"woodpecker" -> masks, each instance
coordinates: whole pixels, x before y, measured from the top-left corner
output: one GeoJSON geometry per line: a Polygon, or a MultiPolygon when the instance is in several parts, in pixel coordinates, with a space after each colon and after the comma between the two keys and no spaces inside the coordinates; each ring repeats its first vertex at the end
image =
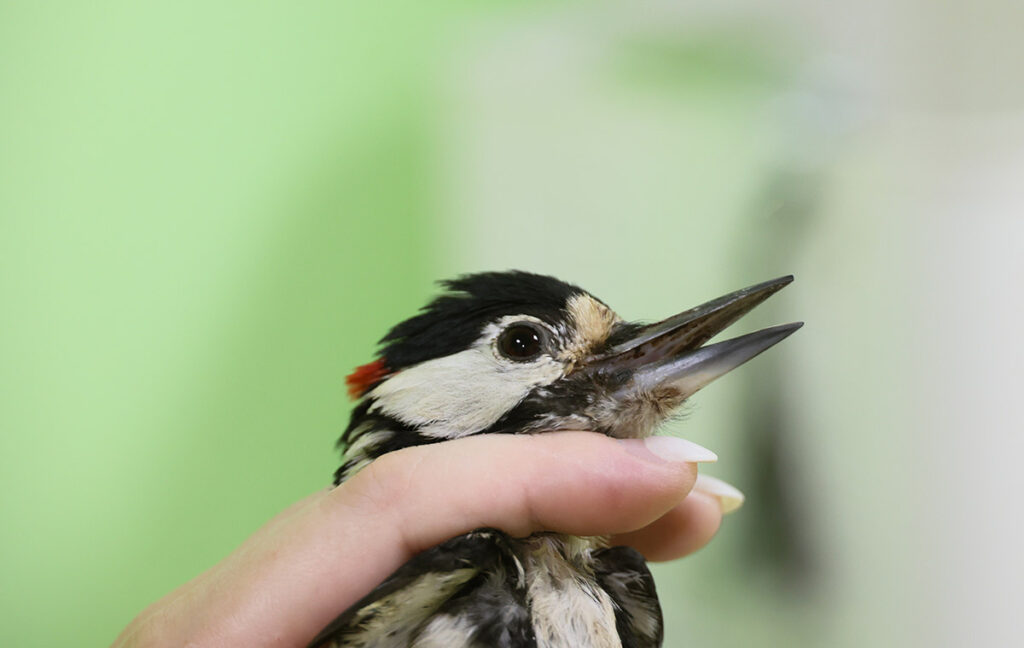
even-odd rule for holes
{"type": "MultiPolygon", "coordinates": [[[[347,379],[350,393],[358,402],[339,444],[345,447],[343,463],[335,475],[335,485],[344,482],[383,454],[411,446],[436,443],[478,434],[534,434],[563,429],[595,431],[616,438],[645,438],[694,392],[792,334],[802,322],[773,327],[707,346],[711,338],[793,280],[789,275],[737,291],[650,325],[624,321],[603,302],[581,288],[548,276],[511,271],[473,274],[442,282],[445,292],[382,337],[376,360],[355,370],[347,379]]],[[[653,579],[640,553],[628,547],[609,546],[606,538],[543,533],[517,539],[495,529],[478,529],[420,553],[326,627],[310,645],[319,648],[359,647],[646,648],[662,645],[662,617],[653,579]]]]}

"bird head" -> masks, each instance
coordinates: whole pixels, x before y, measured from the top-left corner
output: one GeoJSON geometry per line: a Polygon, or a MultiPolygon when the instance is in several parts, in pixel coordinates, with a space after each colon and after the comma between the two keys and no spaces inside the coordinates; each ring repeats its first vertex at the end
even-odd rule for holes
{"type": "Polygon", "coordinates": [[[377,359],[348,376],[349,394],[360,401],[340,442],[346,446],[346,461],[336,474],[336,482],[345,480],[379,455],[404,447],[487,433],[534,433],[558,430],[592,430],[617,438],[646,437],[694,392],[792,334],[801,323],[777,326],[708,346],[705,342],[793,280],[787,276],[740,290],[649,325],[624,320],[600,300],[581,288],[548,276],[516,271],[467,275],[442,283],[446,290],[414,316],[395,326],[382,340],[377,359]]]}

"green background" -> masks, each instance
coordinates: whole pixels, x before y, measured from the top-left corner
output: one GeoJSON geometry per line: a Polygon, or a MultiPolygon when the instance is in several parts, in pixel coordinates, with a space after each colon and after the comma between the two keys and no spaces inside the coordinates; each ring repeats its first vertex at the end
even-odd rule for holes
{"type": "MultiPolygon", "coordinates": [[[[734,174],[749,186],[753,155],[741,140],[756,129],[732,132],[761,86],[763,70],[739,42],[701,39],[680,45],[632,38],[623,43],[583,104],[653,99],[655,116],[685,114],[681,132],[699,177],[665,182],[628,219],[649,218],[661,233],[637,249],[617,246],[626,218],[582,205],[553,216],[535,212],[474,219],[494,249],[468,238],[471,225],[442,210],[437,165],[463,125],[447,113],[435,73],[458,34],[480,16],[502,23],[518,15],[412,2],[389,5],[105,2],[86,5],[5,4],[1,22],[3,140],[0,150],[2,344],[3,508],[0,639],[4,645],[102,645],[147,604],[217,561],[277,511],[328,481],[339,460],[332,446],[348,418],[342,379],[352,367],[371,358],[375,342],[390,325],[413,312],[431,293],[433,280],[470,269],[520,267],[565,275],[640,316],[660,316],[734,287],[735,264],[688,244],[694,224],[679,211],[718,214],[696,228],[701,241],[721,239],[745,194],[730,186],[700,190],[707,180],[734,174]],[[650,276],[667,262],[683,275],[715,267],[719,276],[672,286],[668,299],[650,276]]],[[[566,131],[567,116],[557,107],[521,122],[543,137],[566,131]]],[[[618,196],[649,190],[644,177],[626,176],[618,196]]],[[[666,608],[673,608],[672,568],[661,579],[666,608]]],[[[585,170],[588,157],[569,149],[566,159],[585,170]]],[[[555,192],[574,194],[571,183],[555,192]]]]}
{"type": "Polygon", "coordinates": [[[165,6],[108,2],[85,5],[30,3],[0,8],[0,120],[0,242],[2,443],[0,577],[0,643],[7,646],[104,645],[144,606],[218,560],[276,511],[326,483],[338,461],[332,446],[348,416],[342,381],[349,368],[368,359],[381,332],[423,300],[430,283],[424,192],[424,125],[414,65],[431,33],[413,2],[392,11],[324,4],[304,11],[270,3],[170,3],[165,6]],[[375,35],[385,31],[398,47],[383,47],[375,35]]]}

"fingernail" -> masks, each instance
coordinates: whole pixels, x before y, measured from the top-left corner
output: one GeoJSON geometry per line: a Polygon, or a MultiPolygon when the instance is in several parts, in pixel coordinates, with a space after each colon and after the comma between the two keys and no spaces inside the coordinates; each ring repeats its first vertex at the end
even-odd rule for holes
{"type": "Polygon", "coordinates": [[[719,501],[723,515],[727,514],[741,507],[745,499],[744,495],[739,489],[720,479],[704,474],[698,474],[693,490],[715,497],[719,501]]]}
{"type": "Polygon", "coordinates": [[[621,441],[631,453],[649,459],[651,455],[663,461],[678,463],[695,463],[714,462],[718,459],[716,454],[710,450],[690,441],[676,437],[652,436],[642,440],[628,439],[621,441]]]}

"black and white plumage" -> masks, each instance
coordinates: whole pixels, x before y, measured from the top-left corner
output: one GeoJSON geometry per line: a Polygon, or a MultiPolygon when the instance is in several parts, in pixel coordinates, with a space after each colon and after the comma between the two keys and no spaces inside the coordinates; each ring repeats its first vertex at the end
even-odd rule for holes
{"type": "MultiPolygon", "coordinates": [[[[787,277],[741,290],[652,325],[624,322],[606,304],[580,288],[550,277],[521,272],[471,274],[445,283],[446,292],[384,336],[377,360],[350,375],[350,392],[360,400],[340,441],[346,447],[344,464],[337,470],[334,483],[342,483],[381,455],[406,447],[489,433],[539,433],[562,429],[588,429],[619,438],[646,436],[694,391],[789,335],[799,324],[777,327],[706,347],[708,339],[792,280],[787,277]]],[[[584,538],[546,532],[519,539],[493,529],[479,529],[419,554],[323,630],[311,646],[379,647],[646,648],[662,645],[662,618],[653,580],[642,556],[630,547],[608,547],[606,538],[584,538]]]]}

